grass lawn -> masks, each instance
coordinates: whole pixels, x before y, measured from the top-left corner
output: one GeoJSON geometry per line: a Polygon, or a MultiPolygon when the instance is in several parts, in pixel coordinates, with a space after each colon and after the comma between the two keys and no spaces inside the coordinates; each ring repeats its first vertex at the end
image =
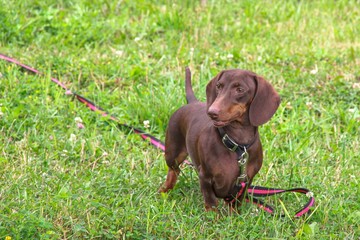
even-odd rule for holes
{"type": "Polygon", "coordinates": [[[44,75],[34,75],[0,59],[0,239],[314,239],[360,239],[359,168],[360,136],[360,1],[294,1],[251,0],[231,1],[168,1],[50,0],[44,1],[28,0],[22,1],[0,0],[0,53],[13,57],[40,70],[44,75]],[[170,113],[185,103],[184,82],[184,66],[191,66],[194,90],[200,99],[205,100],[205,87],[208,81],[223,69],[236,68],[251,70],[265,77],[281,95],[282,103],[272,120],[260,128],[265,157],[263,166],[253,183],[257,185],[282,188],[303,187],[311,189],[317,201],[311,214],[297,219],[292,218],[292,213],[307,201],[306,197],[291,193],[276,197],[265,198],[267,202],[275,206],[276,214],[271,215],[250,204],[243,204],[240,214],[230,214],[224,202],[219,205],[220,214],[205,212],[196,172],[189,167],[185,167],[174,190],[167,194],[159,195],[156,191],[165,179],[167,170],[162,151],[153,148],[139,137],[90,111],[50,81],[50,76],[58,78],[70,89],[86,97],[118,117],[120,121],[140,128],[163,140],[170,113]],[[76,127],[80,117],[85,128],[76,127]],[[285,212],[291,215],[282,218],[278,215],[285,212]]]}

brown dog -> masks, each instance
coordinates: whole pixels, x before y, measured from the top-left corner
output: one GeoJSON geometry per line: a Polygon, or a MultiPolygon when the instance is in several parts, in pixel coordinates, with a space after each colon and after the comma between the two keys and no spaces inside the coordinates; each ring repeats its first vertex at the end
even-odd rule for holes
{"type": "Polygon", "coordinates": [[[217,198],[224,198],[230,195],[236,194],[235,188],[239,181],[244,182],[250,185],[253,178],[261,168],[263,159],[262,147],[258,132],[258,126],[267,122],[277,110],[280,100],[279,96],[270,84],[261,77],[252,72],[238,69],[222,71],[208,83],[206,89],[207,103],[199,102],[194,95],[191,85],[191,73],[187,67],[186,72],[186,97],[188,104],[177,110],[170,119],[166,135],[165,148],[165,158],[169,168],[166,181],[158,192],[166,192],[175,186],[180,171],[179,166],[189,154],[199,175],[200,185],[204,199],[206,210],[215,210],[218,203],[217,198]]]}

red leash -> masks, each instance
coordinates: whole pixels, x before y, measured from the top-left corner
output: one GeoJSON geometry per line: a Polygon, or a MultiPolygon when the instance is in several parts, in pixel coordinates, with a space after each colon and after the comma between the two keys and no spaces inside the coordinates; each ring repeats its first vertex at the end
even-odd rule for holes
{"type": "MultiPolygon", "coordinates": [[[[247,202],[251,202],[255,204],[262,209],[272,214],[274,213],[274,209],[269,205],[266,204],[262,201],[254,197],[264,197],[279,194],[286,192],[294,192],[299,193],[306,194],[309,198],[308,202],[303,207],[303,208],[296,212],[295,217],[299,217],[310,211],[310,207],[314,205],[315,200],[311,193],[308,189],[302,188],[286,189],[269,188],[257,186],[249,186],[247,190],[246,199],[247,202]]],[[[51,81],[52,81],[65,90],[67,94],[75,96],[77,99],[91,110],[99,113],[104,117],[108,117],[112,120],[116,122],[120,127],[125,127],[131,130],[135,133],[141,136],[142,140],[148,140],[154,147],[159,149],[165,152],[165,147],[164,143],[160,140],[149,134],[139,129],[120,122],[116,117],[110,114],[106,111],[89,100],[74,92],[73,92],[57,79],[51,77],[51,81]]],[[[39,71],[16,60],[0,53],[0,58],[4,60],[15,64],[30,72],[40,75],[43,75],[39,71]]],[[[246,186],[245,182],[238,186],[239,189],[236,197],[229,197],[224,199],[226,202],[231,203],[235,202],[243,193],[246,186]]],[[[190,165],[192,163],[184,162],[190,165]]]]}

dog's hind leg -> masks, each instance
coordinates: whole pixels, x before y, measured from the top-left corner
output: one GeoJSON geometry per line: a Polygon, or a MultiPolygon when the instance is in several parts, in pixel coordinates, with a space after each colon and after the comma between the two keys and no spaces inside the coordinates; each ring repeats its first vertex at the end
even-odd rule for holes
{"type": "Polygon", "coordinates": [[[179,165],[185,160],[188,155],[185,144],[185,141],[181,133],[178,132],[178,129],[171,128],[170,125],[166,135],[165,152],[165,159],[168,167],[168,171],[166,180],[164,184],[160,187],[159,192],[166,192],[174,188],[179,174],[180,174],[180,170],[179,165]]]}

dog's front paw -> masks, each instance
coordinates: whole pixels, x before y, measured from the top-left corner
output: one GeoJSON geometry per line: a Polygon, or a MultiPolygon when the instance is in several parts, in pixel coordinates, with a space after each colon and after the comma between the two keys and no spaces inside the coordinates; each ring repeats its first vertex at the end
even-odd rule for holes
{"type": "Polygon", "coordinates": [[[216,205],[211,205],[205,204],[205,210],[208,212],[218,212],[218,209],[216,205]]]}

